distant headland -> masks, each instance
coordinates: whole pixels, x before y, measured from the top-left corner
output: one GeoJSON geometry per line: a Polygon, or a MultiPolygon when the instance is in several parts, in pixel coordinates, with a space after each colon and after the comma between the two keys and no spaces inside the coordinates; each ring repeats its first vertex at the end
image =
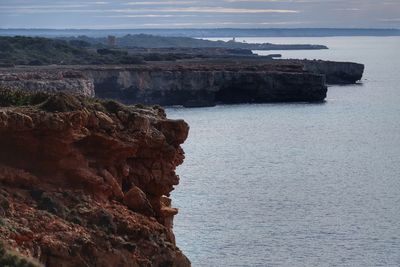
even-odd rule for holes
{"type": "MultiPolygon", "coordinates": [[[[32,91],[64,91],[117,100],[129,104],[137,103],[165,105],[182,105],[188,107],[211,106],[216,104],[282,102],[320,102],[326,98],[327,88],[326,83],[335,84],[352,84],[361,79],[364,69],[364,65],[346,62],[311,61],[303,60],[275,60],[276,54],[268,56],[256,56],[252,51],[240,48],[247,43],[208,41],[185,37],[160,37],[149,35],[128,35],[121,38],[110,36],[106,38],[92,38],[86,37],[55,39],[24,37],[0,37],[1,56],[0,63],[0,86],[6,89],[32,91]]],[[[252,44],[258,46],[272,49],[276,46],[288,49],[319,49],[314,45],[290,45],[252,44]]]]}

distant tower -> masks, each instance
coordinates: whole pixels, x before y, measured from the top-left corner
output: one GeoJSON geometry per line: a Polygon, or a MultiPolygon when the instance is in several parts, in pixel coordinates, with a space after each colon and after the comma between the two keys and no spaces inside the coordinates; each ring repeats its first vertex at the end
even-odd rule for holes
{"type": "Polygon", "coordinates": [[[116,37],[114,36],[110,36],[112,35],[108,36],[108,46],[111,47],[115,47],[116,45],[116,37]]]}

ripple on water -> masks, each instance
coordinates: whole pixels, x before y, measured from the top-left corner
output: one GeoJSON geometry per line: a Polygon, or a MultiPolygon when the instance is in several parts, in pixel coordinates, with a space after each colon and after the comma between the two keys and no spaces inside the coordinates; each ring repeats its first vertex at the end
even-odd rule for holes
{"type": "MultiPolygon", "coordinates": [[[[400,95],[399,91],[400,75],[398,46],[400,38],[357,37],[353,38],[337,38],[307,39],[306,42],[327,44],[332,49],[321,51],[298,51],[282,52],[284,56],[304,58],[311,55],[326,59],[350,60],[366,63],[366,73],[363,85],[330,87],[327,102],[323,104],[274,104],[219,106],[212,108],[189,109],[171,108],[167,110],[169,117],[185,119],[191,126],[190,136],[184,146],[187,161],[177,170],[181,177],[181,183],[173,194],[174,204],[181,209],[175,221],[175,230],[178,244],[196,266],[400,266],[400,95]]],[[[291,38],[291,42],[301,42],[301,39],[291,38]]]]}

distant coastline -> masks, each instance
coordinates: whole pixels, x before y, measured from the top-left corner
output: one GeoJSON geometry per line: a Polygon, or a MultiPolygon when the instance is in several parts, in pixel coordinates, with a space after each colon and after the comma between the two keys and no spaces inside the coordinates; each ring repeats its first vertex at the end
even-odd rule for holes
{"type": "Polygon", "coordinates": [[[319,37],[354,36],[400,36],[400,29],[371,29],[365,28],[361,29],[341,28],[281,28],[259,29],[242,29],[226,28],[204,29],[197,28],[195,29],[18,29],[0,29],[0,36],[12,36],[16,35],[33,36],[53,37],[62,36],[72,36],[85,35],[91,37],[96,37],[105,36],[111,34],[117,36],[122,36],[128,34],[149,34],[165,36],[203,37],[278,37],[319,37]]]}

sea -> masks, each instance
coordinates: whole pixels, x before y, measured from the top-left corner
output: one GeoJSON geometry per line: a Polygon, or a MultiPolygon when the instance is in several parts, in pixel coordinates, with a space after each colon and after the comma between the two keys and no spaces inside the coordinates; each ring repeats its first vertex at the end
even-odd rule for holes
{"type": "Polygon", "coordinates": [[[366,65],[364,77],[357,85],[330,86],[326,102],[317,104],[301,103],[222,105],[206,108],[167,108],[169,118],[183,119],[190,124],[190,135],[183,147],[186,153],[185,163],[177,169],[181,183],[172,194],[173,204],[181,210],[175,218],[174,231],[176,235],[177,244],[188,257],[194,266],[216,267],[233,266],[243,267],[284,266],[400,266],[400,37],[327,37],[323,38],[236,38],[237,41],[253,42],[322,44],[328,46],[330,50],[288,51],[254,51],[259,54],[280,53],[283,58],[318,59],[359,62],[366,65]]]}

